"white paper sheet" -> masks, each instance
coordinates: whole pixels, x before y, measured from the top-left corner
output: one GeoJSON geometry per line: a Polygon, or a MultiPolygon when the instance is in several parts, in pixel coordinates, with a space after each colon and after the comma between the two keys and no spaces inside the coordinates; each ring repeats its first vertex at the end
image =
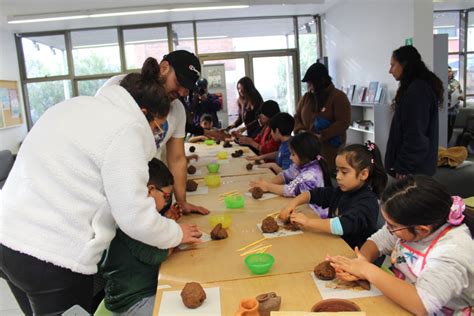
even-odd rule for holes
{"type": "MultiPolygon", "coordinates": [[[[200,239],[201,239],[201,243],[198,244],[201,244],[212,240],[210,234],[204,233],[206,232],[202,232],[201,231],[202,235],[200,239]]],[[[182,244],[177,247],[181,250],[186,250],[192,248],[194,248],[195,244],[182,244]]]]}
{"type": "Polygon", "coordinates": [[[190,309],[186,307],[183,303],[180,295],[181,291],[165,291],[163,292],[160,306],[158,314],[160,316],[186,316],[190,315],[197,316],[221,316],[220,291],[220,287],[214,287],[212,288],[203,288],[206,293],[206,299],[201,306],[195,309],[190,309]]]}
{"type": "Polygon", "coordinates": [[[366,297],[370,297],[384,295],[371,283],[371,290],[356,290],[352,289],[332,288],[326,286],[333,281],[326,281],[320,280],[315,277],[314,273],[310,272],[311,276],[323,300],[324,299],[337,298],[346,299],[366,297]]]}
{"type": "Polygon", "coordinates": [[[207,195],[209,191],[209,189],[208,187],[203,185],[199,185],[196,191],[192,192],[186,192],[187,197],[188,196],[201,195],[207,195]]]}
{"type": "Polygon", "coordinates": [[[282,227],[284,226],[283,222],[278,219],[277,218],[277,222],[279,226],[279,230],[277,232],[273,233],[263,233],[261,229],[261,222],[257,224],[258,229],[262,232],[263,236],[267,238],[274,238],[291,236],[300,234],[304,234],[302,230],[295,231],[287,230],[282,227]]]}
{"type": "MultiPolygon", "coordinates": [[[[262,200],[262,201],[274,198],[279,196],[279,195],[272,193],[264,193],[262,197],[259,199],[255,199],[258,200],[262,200]]],[[[251,192],[246,192],[245,195],[253,198],[251,192]]]]}

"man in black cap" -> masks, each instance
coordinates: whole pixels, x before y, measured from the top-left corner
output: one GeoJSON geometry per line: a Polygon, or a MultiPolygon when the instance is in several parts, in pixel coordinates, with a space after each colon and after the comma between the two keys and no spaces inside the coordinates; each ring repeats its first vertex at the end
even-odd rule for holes
{"type": "MultiPolygon", "coordinates": [[[[166,122],[162,124],[160,133],[155,136],[157,151],[156,157],[161,160],[166,161],[168,166],[174,177],[174,191],[176,200],[180,207],[183,213],[197,212],[203,214],[209,214],[208,210],[202,207],[193,205],[186,202],[187,162],[184,147],[186,116],[184,106],[178,98],[183,97],[188,95],[190,89],[194,89],[201,74],[201,66],[199,60],[193,53],[183,50],[176,50],[164,56],[160,64],[160,72],[159,77],[163,82],[164,89],[172,102],[166,122]],[[163,147],[166,147],[166,154],[164,154],[163,147]]],[[[121,75],[113,77],[106,82],[102,88],[113,84],[118,84],[126,75],[121,75]]]]}

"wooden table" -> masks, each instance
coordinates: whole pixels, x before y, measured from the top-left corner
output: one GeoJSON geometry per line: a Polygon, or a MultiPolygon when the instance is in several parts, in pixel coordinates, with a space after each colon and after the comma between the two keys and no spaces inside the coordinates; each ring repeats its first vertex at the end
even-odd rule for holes
{"type": "MultiPolygon", "coordinates": [[[[255,297],[260,294],[270,292],[275,292],[282,297],[281,311],[310,311],[312,306],[322,299],[314,282],[309,272],[298,272],[300,273],[285,274],[250,278],[239,280],[222,281],[202,284],[203,288],[210,287],[219,287],[221,295],[221,310],[223,316],[232,316],[237,310],[241,299],[255,297]]],[[[384,296],[376,296],[378,297],[358,298],[352,299],[368,316],[372,315],[376,316],[381,315],[388,316],[411,315],[384,296]]],[[[158,313],[163,291],[172,290],[181,290],[186,282],[186,280],[175,280],[175,282],[168,282],[171,288],[163,290],[158,290],[153,315],[157,315],[158,313]]]]}

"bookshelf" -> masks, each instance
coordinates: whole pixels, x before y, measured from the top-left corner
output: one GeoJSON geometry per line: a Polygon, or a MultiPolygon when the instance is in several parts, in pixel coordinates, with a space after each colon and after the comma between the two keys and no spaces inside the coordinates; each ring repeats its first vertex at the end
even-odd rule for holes
{"type": "Polygon", "coordinates": [[[384,157],[393,113],[390,105],[381,103],[353,103],[351,106],[351,124],[348,129],[347,134],[347,144],[355,143],[362,144],[369,140],[377,144],[381,152],[383,159],[384,157]],[[362,121],[360,120],[370,121],[374,124],[368,128],[368,129],[355,123],[357,121],[362,121]]]}

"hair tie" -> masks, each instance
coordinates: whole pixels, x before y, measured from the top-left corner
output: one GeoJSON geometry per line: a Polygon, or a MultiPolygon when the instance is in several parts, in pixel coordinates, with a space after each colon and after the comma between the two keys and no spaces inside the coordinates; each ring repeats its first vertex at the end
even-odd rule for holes
{"type": "Polygon", "coordinates": [[[461,225],[465,217],[463,213],[465,209],[465,204],[461,197],[457,196],[452,196],[453,203],[450,209],[450,211],[447,222],[452,225],[457,226],[461,225]]]}
{"type": "Polygon", "coordinates": [[[316,158],[318,161],[325,159],[320,155],[317,155],[316,158]]]}
{"type": "Polygon", "coordinates": [[[376,145],[369,140],[365,143],[365,145],[367,150],[370,152],[372,156],[371,160],[371,164],[375,164],[374,155],[375,155],[376,145]]]}

